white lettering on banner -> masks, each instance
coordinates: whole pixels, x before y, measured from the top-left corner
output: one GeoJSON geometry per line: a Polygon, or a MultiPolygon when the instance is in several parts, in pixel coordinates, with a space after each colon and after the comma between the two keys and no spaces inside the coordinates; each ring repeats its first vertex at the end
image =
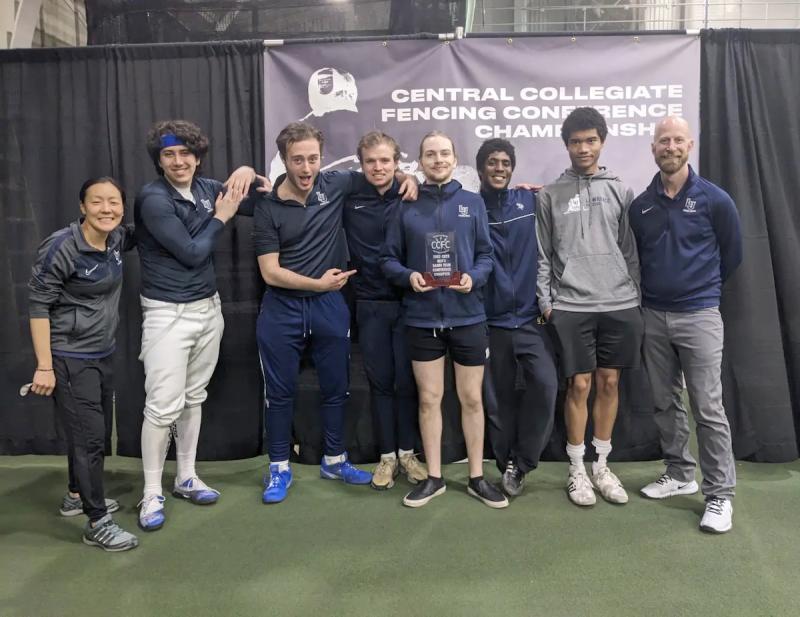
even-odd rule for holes
{"type": "MultiPolygon", "coordinates": [[[[550,138],[560,136],[561,124],[533,125],[523,125],[476,125],[475,130],[475,136],[480,139],[499,138],[511,139],[520,138],[550,138]]],[[[654,136],[656,122],[648,123],[611,123],[607,124],[609,135],[630,137],[637,136],[654,136]]]]}

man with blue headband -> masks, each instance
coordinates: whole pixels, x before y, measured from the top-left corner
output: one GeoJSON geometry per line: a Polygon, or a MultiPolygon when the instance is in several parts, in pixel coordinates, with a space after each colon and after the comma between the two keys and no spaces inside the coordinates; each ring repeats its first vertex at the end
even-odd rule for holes
{"type": "Polygon", "coordinates": [[[225,184],[200,176],[201,165],[209,146],[208,139],[195,124],[181,120],[157,122],[148,133],[147,148],[159,178],[143,187],[136,198],[134,214],[141,267],[142,341],[140,358],[144,364],[146,397],[141,437],[142,461],[145,482],[139,515],[139,526],[146,531],[158,530],[165,521],[161,480],[171,431],[175,433],[177,468],[173,495],[201,505],[216,503],[220,493],[207,485],[196,475],[195,462],[201,423],[201,406],[207,396],[206,388],[216,367],[224,325],[213,262],[213,251],[225,225],[242,207],[252,213],[255,192],[242,204],[257,176],[252,168],[242,166],[232,174],[225,184]]]}

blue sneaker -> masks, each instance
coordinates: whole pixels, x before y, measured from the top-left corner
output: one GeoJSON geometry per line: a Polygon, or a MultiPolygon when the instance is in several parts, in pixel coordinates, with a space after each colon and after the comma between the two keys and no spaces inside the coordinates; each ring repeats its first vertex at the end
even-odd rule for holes
{"type": "Polygon", "coordinates": [[[341,480],[347,484],[355,484],[357,485],[370,484],[373,475],[369,472],[361,470],[353,466],[347,459],[346,453],[344,462],[326,465],[324,457],[321,462],[320,471],[321,479],[341,480]]]}
{"type": "Polygon", "coordinates": [[[160,529],[163,525],[165,521],[164,508],[163,504],[166,499],[161,495],[146,495],[139,504],[139,513],[138,520],[140,528],[145,531],[154,531],[160,529]]]}
{"type": "Polygon", "coordinates": [[[288,490],[292,483],[293,478],[291,468],[284,471],[279,471],[279,466],[276,464],[269,464],[269,475],[264,477],[264,490],[262,496],[262,500],[264,504],[277,503],[281,502],[286,498],[288,490]]]}
{"type": "Polygon", "coordinates": [[[177,478],[173,491],[174,496],[186,499],[197,505],[210,505],[215,503],[219,500],[220,492],[209,487],[201,480],[196,476],[187,480],[180,484],[177,483],[177,478]]]}

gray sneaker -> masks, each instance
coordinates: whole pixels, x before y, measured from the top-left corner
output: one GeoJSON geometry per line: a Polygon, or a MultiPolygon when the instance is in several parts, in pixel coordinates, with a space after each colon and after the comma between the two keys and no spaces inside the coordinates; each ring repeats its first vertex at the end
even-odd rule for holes
{"type": "Polygon", "coordinates": [[[83,539],[84,543],[91,546],[97,546],[108,552],[119,552],[129,550],[139,546],[138,538],[132,534],[121,529],[113,520],[109,514],[107,514],[98,521],[94,527],[91,526],[91,522],[87,522],[84,530],[83,539]]]}
{"type": "MultiPolygon", "coordinates": [[[[71,517],[83,514],[83,505],[80,497],[74,498],[68,493],[64,496],[59,512],[61,516],[71,517]]],[[[119,504],[115,499],[106,498],[105,503],[108,515],[119,510],[119,504]]]]}

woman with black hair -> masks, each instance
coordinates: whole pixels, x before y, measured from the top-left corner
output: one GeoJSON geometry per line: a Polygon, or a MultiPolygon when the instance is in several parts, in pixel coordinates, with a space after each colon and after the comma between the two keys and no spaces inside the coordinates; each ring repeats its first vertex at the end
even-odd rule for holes
{"type": "Polygon", "coordinates": [[[83,511],[89,519],[83,534],[83,542],[112,552],[129,550],[138,546],[138,539],[118,526],[110,516],[119,504],[104,497],[103,474],[107,422],[111,421],[113,394],[112,354],[119,317],[118,308],[122,282],[122,253],[134,246],[132,227],[121,225],[125,198],[124,191],[114,178],[100,177],[87,180],[79,190],[81,219],[49,236],[40,246],[29,284],[29,307],[30,325],[37,364],[30,388],[31,392],[44,396],[54,395],[58,413],[63,423],[68,442],[69,490],[60,511],[67,516],[83,511]]]}

